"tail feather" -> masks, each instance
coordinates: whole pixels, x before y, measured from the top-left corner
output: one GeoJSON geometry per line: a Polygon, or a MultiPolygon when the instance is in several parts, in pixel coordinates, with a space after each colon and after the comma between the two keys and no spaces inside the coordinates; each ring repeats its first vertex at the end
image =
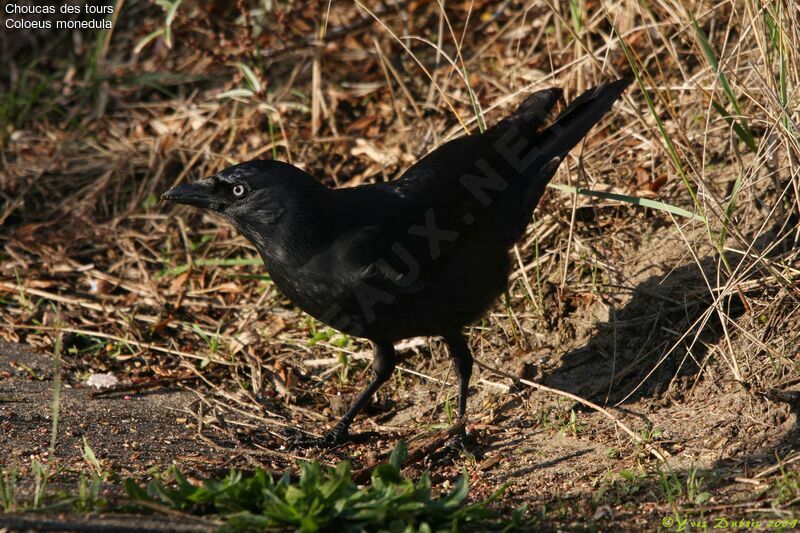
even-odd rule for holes
{"type": "Polygon", "coordinates": [[[559,165],[569,152],[587,135],[589,131],[611,108],[614,102],[619,98],[631,81],[628,77],[611,82],[603,83],[586,91],[570,103],[556,118],[550,125],[536,136],[533,145],[535,157],[531,159],[524,192],[522,196],[526,211],[532,211],[538,202],[546,186],[555,174],[559,165]]]}
{"type": "Polygon", "coordinates": [[[521,236],[535,208],[542,196],[546,186],[555,174],[559,165],[569,151],[583,139],[589,131],[609,110],[630,83],[629,79],[621,79],[613,82],[601,84],[585,92],[569,104],[548,127],[534,137],[533,146],[536,155],[532,160],[526,175],[527,179],[520,182],[521,209],[508,209],[511,219],[506,219],[506,226],[498,230],[498,235],[508,243],[516,242],[521,236]]]}
{"type": "Polygon", "coordinates": [[[571,149],[579,143],[612,106],[631,82],[631,78],[624,78],[611,82],[603,83],[586,91],[570,103],[565,110],[561,112],[548,128],[541,132],[537,140],[537,144],[543,155],[539,164],[543,164],[554,158],[563,159],[571,149]]]}
{"type": "Polygon", "coordinates": [[[558,88],[550,88],[535,92],[526,98],[518,107],[514,112],[499,122],[495,127],[502,130],[512,126],[522,128],[532,133],[537,131],[546,120],[552,109],[563,93],[562,89],[558,88]]]}

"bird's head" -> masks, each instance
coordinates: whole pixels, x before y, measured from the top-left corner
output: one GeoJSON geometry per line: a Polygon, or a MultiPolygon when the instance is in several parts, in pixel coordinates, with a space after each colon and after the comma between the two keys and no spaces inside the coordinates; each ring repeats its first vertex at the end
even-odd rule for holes
{"type": "Polygon", "coordinates": [[[312,197],[314,192],[323,186],[303,171],[287,163],[269,160],[255,160],[229,167],[206,179],[190,183],[180,184],[166,191],[160,198],[165,201],[208,209],[221,215],[242,230],[252,227],[263,228],[277,223],[291,210],[303,209],[303,201],[312,197]]]}
{"type": "Polygon", "coordinates": [[[230,222],[257,247],[266,263],[279,259],[285,263],[290,258],[300,260],[312,252],[319,240],[317,233],[329,227],[334,205],[330,198],[331,190],[300,169],[290,164],[272,160],[256,160],[232,166],[206,179],[173,187],[162,195],[162,200],[208,209],[219,214],[230,222]]]}

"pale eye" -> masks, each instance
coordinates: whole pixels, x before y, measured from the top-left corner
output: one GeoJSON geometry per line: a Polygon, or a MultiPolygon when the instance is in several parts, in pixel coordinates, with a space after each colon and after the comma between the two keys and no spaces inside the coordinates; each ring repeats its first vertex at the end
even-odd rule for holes
{"type": "Polygon", "coordinates": [[[245,187],[242,185],[235,185],[232,189],[234,196],[239,197],[243,196],[245,192],[245,187]]]}

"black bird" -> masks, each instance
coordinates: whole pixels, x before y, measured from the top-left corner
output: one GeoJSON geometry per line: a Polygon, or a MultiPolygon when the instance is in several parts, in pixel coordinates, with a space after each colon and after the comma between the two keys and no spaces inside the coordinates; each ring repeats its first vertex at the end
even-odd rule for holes
{"type": "Polygon", "coordinates": [[[333,446],[348,440],[348,427],[370,398],[392,374],[396,364],[394,341],[417,336],[440,336],[446,341],[460,381],[459,416],[464,418],[473,359],[462,328],[481,317],[506,289],[510,270],[509,249],[521,238],[538,202],[561,161],[611,107],[629,84],[628,78],[593,87],[571,102],[546,129],[541,126],[563,92],[555,87],[533,93],[513,113],[485,132],[454,139],[426,155],[395,181],[332,190],[298,168],[284,162],[255,160],[233,166],[201,181],[176,186],[163,194],[162,199],[212,210],[231,222],[257,249],[276,286],[301,309],[321,321],[345,333],[372,341],[374,378],[335,427],[325,437],[302,444],[316,446],[333,446]]]}

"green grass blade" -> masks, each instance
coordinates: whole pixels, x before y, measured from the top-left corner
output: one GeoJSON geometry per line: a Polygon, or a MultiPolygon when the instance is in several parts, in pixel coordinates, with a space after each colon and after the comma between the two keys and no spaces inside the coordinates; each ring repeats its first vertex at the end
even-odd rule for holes
{"type": "Polygon", "coordinates": [[[701,204],[685,170],[675,147],[663,124],[660,115],[655,108],[655,105],[645,86],[642,74],[637,62],[634,54],[614,23],[606,12],[606,17],[613,30],[619,38],[619,41],[628,62],[636,78],[639,87],[644,97],[650,111],[656,123],[659,132],[666,145],[668,154],[672,163],[682,179],[698,211],[701,218],[708,225],[707,218],[701,204]]]}
{"type": "Polygon", "coordinates": [[[757,147],[751,134],[741,123],[732,117],[722,105],[715,100],[712,99],[712,105],[715,109],[732,128],[737,135],[751,150],[755,152],[757,151],[757,147]]]}
{"type": "Polygon", "coordinates": [[[262,83],[260,79],[250,67],[244,63],[240,62],[236,64],[236,65],[243,74],[250,89],[255,93],[261,92],[262,83]]]}
{"type": "Polygon", "coordinates": [[[620,194],[600,191],[594,191],[561,184],[557,184],[549,183],[549,187],[565,192],[599,198],[613,200],[649,208],[651,208],[670,213],[674,215],[699,221],[705,223],[706,219],[702,216],[679,207],[660,201],[620,194]]]}
{"type": "Polygon", "coordinates": [[[583,27],[583,15],[582,11],[581,6],[577,0],[570,0],[569,2],[571,19],[572,19],[573,28],[576,34],[578,34],[582,31],[583,27]]]}
{"type": "MultiPolygon", "coordinates": [[[[231,258],[229,259],[198,259],[193,262],[193,266],[219,266],[223,267],[244,266],[259,266],[263,264],[262,260],[259,258],[231,258]]],[[[188,270],[190,265],[186,264],[182,264],[170,269],[165,272],[165,275],[178,275],[188,270]]]]}
{"type": "Polygon", "coordinates": [[[246,99],[251,98],[256,94],[250,89],[239,88],[229,90],[217,95],[216,99],[231,98],[242,98],[246,99]]]}
{"type": "Polygon", "coordinates": [[[736,205],[736,200],[740,191],[744,174],[741,170],[738,174],[733,186],[730,197],[725,209],[723,224],[720,233],[719,245],[722,247],[726,238],[728,226],[731,220],[732,215],[736,205]]]}
{"type": "Polygon", "coordinates": [[[162,36],[165,32],[164,28],[159,28],[142,38],[136,45],[133,50],[135,54],[139,54],[148,44],[160,36],[162,36]]]}
{"type": "MultiPolygon", "coordinates": [[[[692,24],[699,42],[701,50],[714,71],[723,90],[737,116],[742,117],[742,112],[737,99],[720,65],[719,61],[704,32],[693,15],[691,15],[692,24]]],[[[742,141],[755,153],[757,148],[752,134],[744,118],[740,118],[735,121],[738,126],[734,126],[734,130],[742,141]]],[[[728,113],[721,113],[730,124],[733,119],[728,113]]],[[[719,113],[722,106],[715,102],[712,102],[715,108],[719,113]]]]}

